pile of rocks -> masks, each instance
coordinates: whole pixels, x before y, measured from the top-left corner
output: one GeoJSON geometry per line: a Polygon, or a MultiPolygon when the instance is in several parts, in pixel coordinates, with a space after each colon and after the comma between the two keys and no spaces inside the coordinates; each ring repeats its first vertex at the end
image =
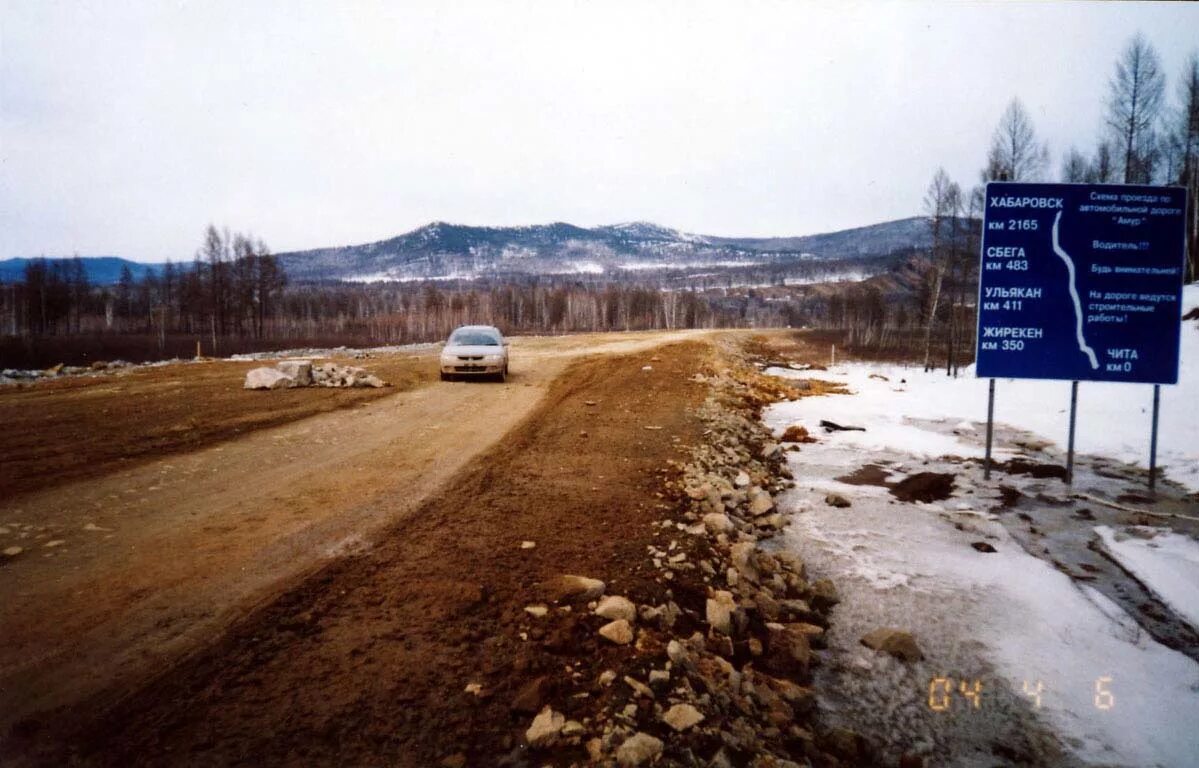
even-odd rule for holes
{"type": "Polygon", "coordinates": [[[362,368],[340,365],[329,362],[314,365],[311,360],[282,360],[274,368],[266,367],[252,369],[246,373],[244,389],[268,390],[300,387],[379,388],[389,386],[386,382],[362,368]]]}
{"type": "Polygon", "coordinates": [[[69,366],[60,363],[45,369],[5,369],[0,372],[0,385],[11,384],[64,377],[117,371],[133,367],[133,364],[119,360],[114,362],[97,361],[88,366],[69,366]]]}
{"type": "Polygon", "coordinates": [[[576,681],[591,690],[548,702],[540,694],[520,703],[532,718],[522,736],[531,749],[554,753],[555,760],[624,768],[643,765],[778,768],[869,763],[869,747],[861,737],[822,733],[814,723],[815,697],[810,685],[816,650],[824,647],[829,610],[839,601],[834,585],[825,579],[809,582],[803,561],[793,551],[768,549],[769,540],[788,524],[773,497],[791,484],[781,448],[756,417],[763,404],[794,395],[742,363],[705,375],[712,392],[700,412],[708,428],[706,444],[695,447],[689,460],[675,465],[666,484],[676,514],[654,523],[654,540],[646,553],[661,590],[651,601],[636,602],[625,596],[607,594],[603,581],[564,575],[544,593],[548,603],[525,608],[538,621],[537,636],[553,635],[546,622],[579,623],[578,602],[587,603],[586,625],[605,643],[628,650],[592,681],[576,681]]]}

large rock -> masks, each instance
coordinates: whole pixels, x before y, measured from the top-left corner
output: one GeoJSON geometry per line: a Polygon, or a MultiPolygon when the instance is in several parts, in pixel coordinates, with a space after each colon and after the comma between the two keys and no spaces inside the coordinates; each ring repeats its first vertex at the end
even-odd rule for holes
{"type": "Polygon", "coordinates": [[[389,386],[385,381],[359,367],[338,365],[333,363],[323,363],[312,367],[312,381],[316,386],[327,387],[335,387],[380,388],[389,386]]]}
{"type": "Polygon", "coordinates": [[[662,719],[673,729],[678,732],[684,731],[701,722],[705,717],[700,711],[690,704],[676,704],[663,714],[662,719]]]}
{"type": "Polygon", "coordinates": [[[760,488],[755,488],[751,493],[751,497],[749,507],[749,514],[754,517],[759,517],[768,513],[774,509],[774,502],[770,494],[766,491],[760,488]]]}
{"type": "Polygon", "coordinates": [[[542,585],[542,590],[547,598],[556,602],[585,602],[597,599],[603,595],[606,587],[603,581],[576,575],[561,575],[550,580],[542,585]]]}
{"type": "Polygon", "coordinates": [[[851,502],[842,494],[834,492],[831,492],[825,496],[825,503],[830,506],[837,508],[847,508],[851,506],[851,502]]]}
{"type": "Polygon", "coordinates": [[[761,666],[766,671],[776,676],[806,678],[811,660],[811,652],[808,637],[803,633],[786,626],[775,624],[769,624],[767,645],[761,666]]]}
{"type": "Polygon", "coordinates": [[[754,542],[738,542],[730,546],[730,558],[734,567],[742,578],[755,582],[759,581],[759,573],[754,563],[753,557],[755,548],[754,542]]]}
{"type": "Polygon", "coordinates": [[[274,368],[263,367],[249,370],[245,379],[244,388],[254,390],[272,390],[298,386],[295,380],[284,372],[274,368]]]}
{"type": "Polygon", "coordinates": [[[605,640],[616,643],[617,646],[626,646],[633,641],[633,629],[625,619],[618,618],[613,622],[609,622],[599,629],[599,635],[605,640]]]}
{"type": "Polygon", "coordinates": [[[595,614],[611,621],[623,619],[630,623],[634,622],[637,617],[637,609],[633,602],[622,596],[611,595],[601,598],[595,610],[595,614]]]}
{"type": "Polygon", "coordinates": [[[725,591],[715,591],[706,603],[706,618],[712,630],[725,635],[732,635],[732,617],[736,607],[732,593],[725,591]]]}
{"type": "Polygon", "coordinates": [[[713,512],[704,515],[702,519],[704,525],[712,534],[726,533],[731,532],[734,528],[733,524],[729,517],[723,513],[713,512]]]}
{"type": "Polygon", "coordinates": [[[780,439],[784,442],[801,443],[814,443],[816,441],[802,425],[793,425],[786,429],[780,439]]]}
{"type": "Polygon", "coordinates": [[[550,684],[547,676],[539,676],[526,683],[517,693],[513,699],[510,706],[512,710],[527,714],[532,714],[540,711],[550,690],[550,684]]]}
{"type": "Polygon", "coordinates": [[[630,676],[624,676],[623,680],[630,688],[634,692],[635,696],[651,699],[655,698],[654,690],[649,686],[630,676]]]}
{"type": "Polygon", "coordinates": [[[821,734],[819,742],[822,749],[853,765],[871,764],[869,758],[872,753],[872,747],[866,738],[855,732],[841,728],[833,728],[821,734]]]}
{"type": "Polygon", "coordinates": [[[798,622],[787,625],[791,629],[807,636],[810,646],[818,648],[822,648],[826,646],[825,633],[825,629],[818,625],[806,622],[798,622]]]}
{"type": "Polygon", "coordinates": [[[617,750],[616,757],[618,764],[624,768],[628,768],[645,764],[658,756],[663,751],[663,742],[655,737],[639,732],[625,740],[617,750]]]}
{"type": "Polygon", "coordinates": [[[827,610],[840,602],[839,596],[834,584],[829,579],[820,579],[812,583],[810,601],[813,607],[819,610],[827,610]]]}
{"type": "Polygon", "coordinates": [[[286,360],[278,362],[275,368],[294,380],[297,386],[309,386],[313,384],[313,369],[311,361],[305,360],[286,360]]]}
{"type": "Polygon", "coordinates": [[[547,704],[535,718],[526,732],[526,740],[531,747],[547,746],[553,744],[558,738],[565,724],[565,717],[560,713],[555,712],[547,704]]]}
{"type": "Polygon", "coordinates": [[[389,385],[387,383],[376,376],[369,374],[365,376],[356,378],[354,381],[353,386],[361,388],[383,388],[389,385]]]}
{"type": "Polygon", "coordinates": [[[905,631],[892,628],[880,628],[869,633],[861,638],[861,643],[874,650],[888,653],[894,657],[906,662],[918,661],[923,659],[923,654],[912,635],[905,631]]]}
{"type": "Polygon", "coordinates": [[[634,635],[631,625],[627,620],[619,619],[606,624],[598,630],[600,636],[615,644],[622,645],[626,645],[633,641],[634,635]]]}
{"type": "Polygon", "coordinates": [[[783,565],[787,569],[802,577],[805,575],[805,565],[801,556],[794,552],[789,550],[781,550],[775,553],[775,559],[783,565]]]}

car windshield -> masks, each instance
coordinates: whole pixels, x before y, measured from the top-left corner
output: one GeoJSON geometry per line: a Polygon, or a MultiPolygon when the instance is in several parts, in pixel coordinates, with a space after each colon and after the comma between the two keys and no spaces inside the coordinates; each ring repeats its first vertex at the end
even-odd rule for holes
{"type": "Polygon", "coordinates": [[[464,346],[500,346],[500,340],[495,334],[484,331],[470,330],[461,330],[453,333],[449,340],[449,345],[464,346]]]}

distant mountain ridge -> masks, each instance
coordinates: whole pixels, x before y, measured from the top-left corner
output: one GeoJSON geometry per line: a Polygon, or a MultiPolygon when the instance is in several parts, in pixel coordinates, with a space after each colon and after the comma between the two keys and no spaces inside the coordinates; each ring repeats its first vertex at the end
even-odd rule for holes
{"type": "Polygon", "coordinates": [[[690,234],[645,221],[586,228],[562,222],[518,227],[481,227],[435,222],[390,239],[365,244],[298,251],[277,254],[291,280],[386,280],[465,279],[520,274],[591,274],[701,268],[725,269],[828,259],[869,259],[890,256],[893,252],[928,247],[929,235],[926,218],[913,217],[840,231],[799,237],[765,238],[736,238],[690,234]]]}
{"type": "MultiPolygon", "coordinates": [[[[114,284],[119,281],[122,268],[127,266],[135,280],[140,280],[148,273],[161,274],[165,264],[136,262],[115,256],[88,256],[80,258],[84,265],[85,273],[90,283],[99,285],[114,284]]],[[[0,282],[15,282],[23,280],[27,264],[38,259],[20,257],[0,260],[0,282]]],[[[60,261],[70,261],[68,257],[45,257],[47,262],[60,261]]]]}
{"type": "MultiPolygon", "coordinates": [[[[786,270],[789,264],[810,269],[824,262],[855,262],[866,266],[898,253],[927,248],[931,240],[926,218],[913,217],[844,230],[797,237],[736,238],[691,234],[648,222],[634,222],[586,228],[562,222],[518,227],[485,227],[435,222],[395,237],[371,243],[286,252],[277,255],[290,281],[342,281],[466,279],[520,275],[618,275],[626,279],[641,274],[679,273],[683,270],[706,269],[705,275],[752,270],[786,270]]],[[[164,265],[135,262],[115,256],[82,257],[90,283],[116,284],[125,265],[138,281],[148,273],[161,274],[164,265]]],[[[0,259],[0,282],[22,281],[29,258],[0,259]]]]}

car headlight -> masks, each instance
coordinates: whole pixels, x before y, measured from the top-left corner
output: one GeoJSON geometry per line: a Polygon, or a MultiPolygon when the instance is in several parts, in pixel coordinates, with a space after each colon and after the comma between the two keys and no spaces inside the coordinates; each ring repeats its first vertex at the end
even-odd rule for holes
{"type": "Polygon", "coordinates": [[[484,356],[484,361],[488,363],[498,363],[502,361],[502,356],[497,354],[493,354],[484,356]]]}

